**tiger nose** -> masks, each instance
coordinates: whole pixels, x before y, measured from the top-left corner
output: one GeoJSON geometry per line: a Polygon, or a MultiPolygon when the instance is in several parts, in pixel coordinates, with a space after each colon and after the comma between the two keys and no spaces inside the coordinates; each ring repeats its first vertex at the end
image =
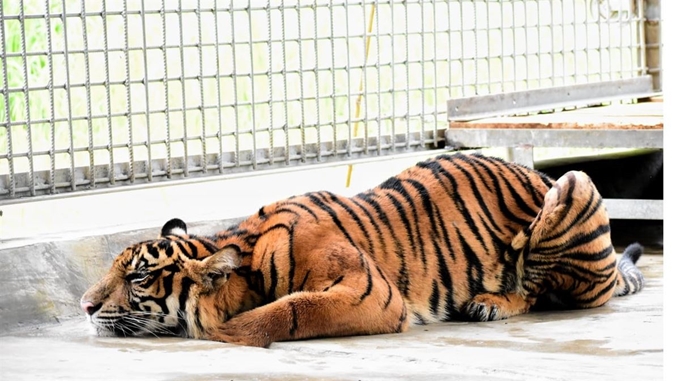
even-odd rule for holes
{"type": "Polygon", "coordinates": [[[81,301],[80,305],[82,310],[88,315],[93,315],[97,310],[97,309],[93,303],[88,301],[81,301]]]}

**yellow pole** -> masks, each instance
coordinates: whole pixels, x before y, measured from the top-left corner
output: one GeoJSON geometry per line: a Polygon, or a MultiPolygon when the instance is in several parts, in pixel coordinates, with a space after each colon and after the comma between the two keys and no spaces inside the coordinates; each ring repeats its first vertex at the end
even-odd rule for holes
{"type": "MultiPolygon", "coordinates": [[[[353,137],[357,137],[359,126],[359,118],[361,114],[361,106],[362,94],[364,87],[363,74],[360,79],[359,88],[359,94],[356,100],[355,111],[355,118],[353,132],[353,137]]],[[[367,34],[368,34],[366,42],[365,51],[365,62],[367,62],[369,53],[370,52],[371,34],[373,27],[374,20],[376,8],[376,4],[374,3],[371,8],[370,16],[367,34]]],[[[351,178],[353,169],[353,165],[351,163],[348,167],[346,182],[346,187],[350,187],[351,178]]],[[[363,70],[366,70],[365,66],[363,70]]],[[[365,125],[364,128],[368,128],[365,125]]],[[[352,149],[349,146],[348,149],[352,149]]]]}

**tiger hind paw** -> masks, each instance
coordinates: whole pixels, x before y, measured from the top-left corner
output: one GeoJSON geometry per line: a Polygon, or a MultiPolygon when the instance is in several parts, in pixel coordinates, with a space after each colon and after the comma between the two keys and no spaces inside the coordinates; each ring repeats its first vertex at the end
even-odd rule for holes
{"type": "Polygon", "coordinates": [[[517,315],[525,313],[529,311],[530,303],[516,293],[502,294],[496,294],[488,293],[475,296],[465,307],[463,311],[472,321],[493,321],[502,320],[517,315]]]}
{"type": "Polygon", "coordinates": [[[466,307],[464,312],[471,320],[480,322],[502,320],[503,318],[500,313],[499,306],[495,304],[488,304],[480,302],[471,301],[466,307]]]}

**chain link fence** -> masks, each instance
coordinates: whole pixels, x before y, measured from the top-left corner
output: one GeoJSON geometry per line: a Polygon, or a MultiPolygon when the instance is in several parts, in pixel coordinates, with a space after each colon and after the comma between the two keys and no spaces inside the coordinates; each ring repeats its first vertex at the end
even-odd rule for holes
{"type": "Polygon", "coordinates": [[[2,0],[0,15],[0,204],[76,191],[109,188],[123,189],[128,185],[393,154],[441,147],[445,140],[447,100],[487,94],[634,78],[647,74],[642,1],[582,0],[335,1],[218,1],[2,0]]]}

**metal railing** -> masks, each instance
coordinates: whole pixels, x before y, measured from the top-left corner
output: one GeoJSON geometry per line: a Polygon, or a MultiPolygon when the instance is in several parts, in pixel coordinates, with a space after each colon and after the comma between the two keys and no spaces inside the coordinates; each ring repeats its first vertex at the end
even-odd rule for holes
{"type": "Polygon", "coordinates": [[[460,1],[330,1],[218,1],[3,0],[0,10],[0,203],[79,191],[186,178],[401,153],[443,146],[448,99],[479,95],[634,78],[648,74],[644,45],[645,22],[641,1],[588,0],[460,1]]]}

